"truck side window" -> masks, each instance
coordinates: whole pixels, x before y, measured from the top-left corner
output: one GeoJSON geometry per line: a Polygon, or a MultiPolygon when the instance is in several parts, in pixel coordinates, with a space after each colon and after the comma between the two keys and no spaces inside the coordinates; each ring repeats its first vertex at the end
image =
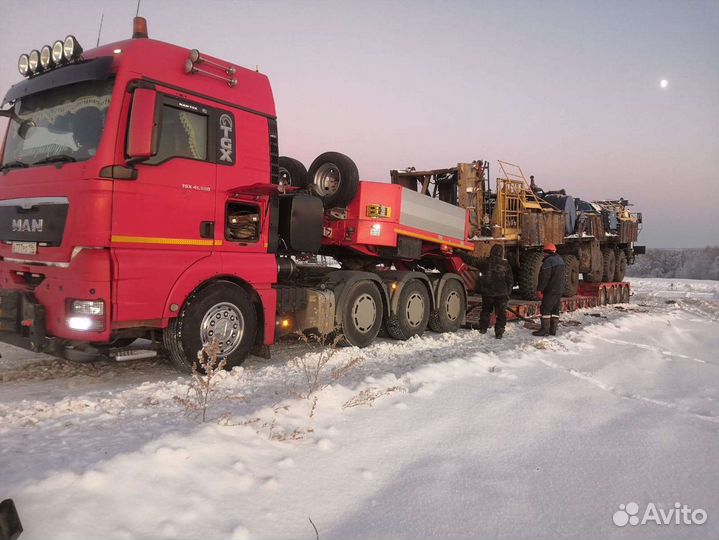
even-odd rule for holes
{"type": "Polygon", "coordinates": [[[208,119],[206,115],[198,114],[190,111],[177,108],[166,104],[162,104],[158,152],[156,156],[145,162],[149,164],[158,164],[174,157],[186,158],[205,161],[207,157],[207,129],[208,119]]]}
{"type": "Polygon", "coordinates": [[[226,239],[230,241],[245,242],[255,242],[259,239],[260,233],[260,210],[258,206],[252,204],[236,202],[230,202],[227,206],[225,233],[226,239]]]}

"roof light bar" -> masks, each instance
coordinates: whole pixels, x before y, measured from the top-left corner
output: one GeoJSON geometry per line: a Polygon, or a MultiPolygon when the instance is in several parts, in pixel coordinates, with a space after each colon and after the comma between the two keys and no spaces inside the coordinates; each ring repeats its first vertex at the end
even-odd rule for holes
{"type": "Polygon", "coordinates": [[[32,50],[29,54],[22,54],[18,59],[18,70],[23,77],[30,77],[46,71],[54,67],[79,59],[83,51],[82,47],[73,35],[69,35],[63,40],[58,40],[54,42],[52,46],[48,45],[43,46],[40,51],[36,50],[32,50]]]}

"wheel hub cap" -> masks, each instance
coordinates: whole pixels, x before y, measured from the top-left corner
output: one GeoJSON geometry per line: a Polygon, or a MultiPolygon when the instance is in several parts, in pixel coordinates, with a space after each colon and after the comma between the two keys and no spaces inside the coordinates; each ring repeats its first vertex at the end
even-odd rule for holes
{"type": "Polygon", "coordinates": [[[318,193],[322,196],[334,195],[338,190],[341,179],[341,175],[337,166],[331,163],[326,163],[319,167],[313,178],[313,182],[318,193]]]}
{"type": "Polygon", "coordinates": [[[461,308],[461,299],[458,293],[453,290],[447,297],[445,305],[445,312],[448,319],[454,321],[459,317],[461,308]]]}
{"type": "Polygon", "coordinates": [[[406,315],[407,320],[410,326],[414,328],[420,325],[423,319],[425,310],[424,300],[420,294],[415,292],[411,294],[407,302],[406,315]]]}
{"type": "Polygon", "coordinates": [[[377,311],[376,305],[374,299],[369,294],[365,293],[358,297],[355,301],[352,307],[352,318],[355,327],[360,333],[368,333],[375,323],[377,311]]]}
{"type": "Polygon", "coordinates": [[[202,319],[200,327],[200,335],[203,348],[215,340],[219,346],[218,357],[226,357],[237,349],[242,339],[244,331],[244,319],[239,309],[234,304],[223,302],[215,305],[210,308],[202,319]]]}

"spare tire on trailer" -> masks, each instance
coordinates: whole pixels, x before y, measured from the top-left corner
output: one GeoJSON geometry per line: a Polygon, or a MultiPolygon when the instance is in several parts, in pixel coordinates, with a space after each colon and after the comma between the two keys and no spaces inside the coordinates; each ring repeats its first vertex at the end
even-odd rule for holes
{"type": "Polygon", "coordinates": [[[278,185],[282,185],[296,187],[305,187],[307,183],[307,170],[303,164],[298,160],[287,156],[280,156],[278,161],[279,163],[278,185]]]}
{"type": "Polygon", "coordinates": [[[576,256],[570,254],[562,256],[565,264],[565,278],[563,296],[569,297],[577,295],[577,293],[579,282],[579,261],[576,256]]]}
{"type": "Polygon", "coordinates": [[[522,299],[533,300],[537,300],[537,288],[540,270],[544,260],[544,256],[542,252],[530,251],[523,254],[520,261],[518,285],[519,283],[519,293],[522,299]]]}
{"type": "Polygon", "coordinates": [[[325,152],[316,158],[310,166],[307,179],[307,186],[310,191],[322,199],[325,208],[340,207],[346,206],[356,195],[359,184],[359,174],[356,164],[346,155],[336,152],[325,152]]]}

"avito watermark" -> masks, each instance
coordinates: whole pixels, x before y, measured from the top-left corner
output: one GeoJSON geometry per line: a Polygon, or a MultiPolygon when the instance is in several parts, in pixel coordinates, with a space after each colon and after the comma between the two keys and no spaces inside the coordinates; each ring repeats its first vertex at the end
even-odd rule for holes
{"type": "Polygon", "coordinates": [[[685,504],[678,502],[668,509],[660,508],[653,502],[649,502],[640,517],[640,509],[639,504],[632,502],[619,505],[619,509],[614,513],[612,518],[615,525],[621,527],[628,525],[636,526],[651,523],[658,525],[703,525],[707,520],[708,516],[706,511],[700,508],[694,509],[685,504]]]}

